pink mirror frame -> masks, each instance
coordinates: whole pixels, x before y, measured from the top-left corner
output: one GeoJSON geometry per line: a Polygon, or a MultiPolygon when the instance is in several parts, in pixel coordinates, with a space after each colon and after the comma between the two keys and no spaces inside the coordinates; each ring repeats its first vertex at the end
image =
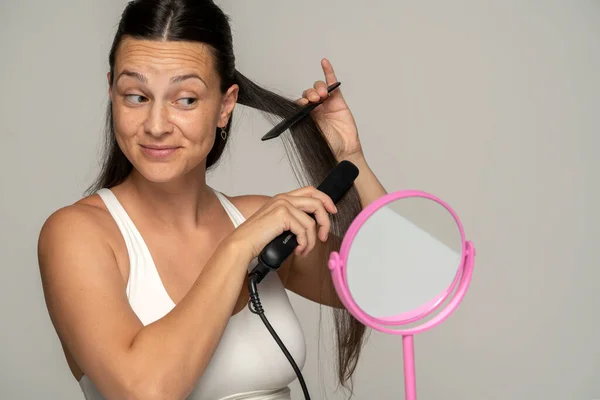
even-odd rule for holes
{"type": "Polygon", "coordinates": [[[332,275],[333,283],[339,297],[345,308],[358,320],[365,325],[381,332],[390,334],[403,336],[405,388],[406,400],[416,400],[416,383],[414,361],[414,348],[413,335],[431,329],[442,322],[456,309],[463,299],[471,280],[474,263],[475,249],[471,241],[466,240],[463,226],[454,210],[444,201],[426,192],[414,190],[404,190],[390,193],[383,196],[365,207],[352,223],[345,235],[339,252],[332,252],[329,261],[329,268],[332,275]],[[346,264],[351,246],[359,230],[369,217],[381,208],[394,201],[409,197],[420,197],[434,201],[445,207],[455,220],[460,232],[462,243],[462,251],[461,262],[454,279],[446,290],[421,307],[409,312],[390,317],[374,317],[364,312],[351,296],[347,283],[346,264]],[[447,300],[454,290],[454,295],[444,308],[433,318],[417,326],[404,329],[393,329],[388,326],[401,326],[422,319],[436,310],[447,300]]]}

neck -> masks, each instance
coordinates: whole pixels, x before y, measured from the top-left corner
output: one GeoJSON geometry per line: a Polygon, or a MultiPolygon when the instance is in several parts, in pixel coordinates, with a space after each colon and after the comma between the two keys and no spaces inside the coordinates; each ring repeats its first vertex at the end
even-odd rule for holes
{"type": "Polygon", "coordinates": [[[214,205],[215,196],[211,188],[207,186],[204,171],[193,171],[177,180],[165,183],[159,183],[148,181],[138,171],[134,169],[125,184],[130,186],[132,194],[136,197],[138,206],[143,208],[144,213],[157,219],[168,229],[175,229],[179,231],[194,230],[200,225],[207,220],[214,205]]]}

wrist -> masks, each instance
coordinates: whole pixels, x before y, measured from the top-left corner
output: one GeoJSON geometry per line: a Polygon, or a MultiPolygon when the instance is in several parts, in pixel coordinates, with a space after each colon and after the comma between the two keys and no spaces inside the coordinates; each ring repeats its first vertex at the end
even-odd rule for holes
{"type": "Polygon", "coordinates": [[[239,262],[243,264],[247,267],[247,265],[252,259],[252,251],[246,243],[248,241],[241,240],[237,238],[233,233],[227,237],[220,242],[218,246],[218,250],[223,253],[232,258],[236,258],[239,262]]]}
{"type": "Polygon", "coordinates": [[[371,172],[370,168],[362,152],[360,153],[356,153],[352,155],[347,156],[341,159],[341,161],[348,161],[352,163],[357,167],[359,171],[359,175],[356,180],[362,181],[364,177],[370,174],[371,172]]]}
{"type": "Polygon", "coordinates": [[[351,162],[360,168],[363,167],[367,166],[367,163],[363,152],[361,151],[356,151],[356,152],[346,155],[340,158],[339,162],[343,161],[347,161],[351,162]]]}

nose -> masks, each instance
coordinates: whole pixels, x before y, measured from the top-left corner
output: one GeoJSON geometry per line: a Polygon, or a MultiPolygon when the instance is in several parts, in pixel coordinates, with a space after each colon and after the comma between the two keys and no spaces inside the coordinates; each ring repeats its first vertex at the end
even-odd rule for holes
{"type": "Polygon", "coordinates": [[[158,102],[154,102],[151,107],[148,115],[146,120],[144,124],[144,128],[147,133],[153,136],[158,137],[172,132],[173,126],[169,119],[169,111],[166,105],[162,104],[158,102]]]}

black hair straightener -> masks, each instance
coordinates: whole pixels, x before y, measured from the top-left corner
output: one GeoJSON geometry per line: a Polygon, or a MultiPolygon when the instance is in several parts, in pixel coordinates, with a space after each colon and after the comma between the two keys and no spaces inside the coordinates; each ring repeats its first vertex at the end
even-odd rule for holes
{"type": "MultiPolygon", "coordinates": [[[[310,400],[309,392],[300,370],[295,361],[275,331],[266,317],[259,297],[257,285],[271,272],[277,271],[297,246],[297,237],[290,231],[285,231],[266,245],[257,258],[257,264],[248,275],[248,283],[249,299],[248,306],[251,312],[258,315],[279,346],[290,363],[297,376],[306,400],[310,400]]],[[[317,189],[328,195],[336,204],[352,186],[359,173],[358,169],[351,161],[343,160],[335,167],[317,189]]],[[[308,215],[314,218],[313,214],[308,215]]]]}

